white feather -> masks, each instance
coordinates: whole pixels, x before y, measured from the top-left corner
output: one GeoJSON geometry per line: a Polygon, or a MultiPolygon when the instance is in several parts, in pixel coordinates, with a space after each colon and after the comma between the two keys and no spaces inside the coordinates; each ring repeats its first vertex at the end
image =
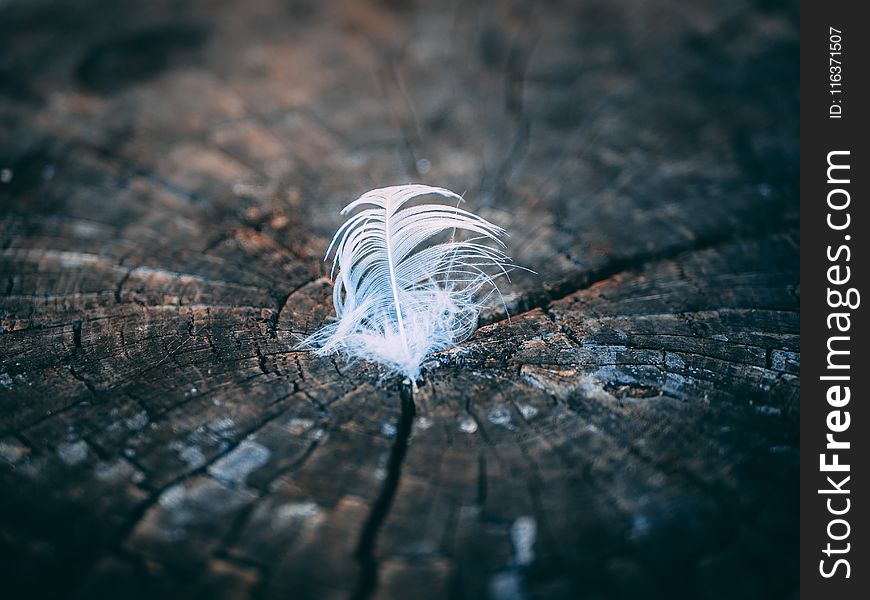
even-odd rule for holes
{"type": "Polygon", "coordinates": [[[334,252],[332,275],[338,267],[333,299],[337,319],[304,340],[301,344],[322,356],[340,352],[349,358],[379,362],[391,372],[402,373],[415,382],[420,376],[420,366],[427,353],[452,347],[469,336],[474,330],[482,304],[497,287],[493,278],[507,273],[512,267],[509,257],[500,249],[480,242],[490,241],[503,248],[503,229],[471,213],[458,208],[461,197],[446,189],[417,184],[411,184],[371,190],[346,206],[340,213],[346,216],[357,210],[337,231],[327,251],[325,260],[334,252]],[[413,198],[429,194],[457,200],[457,205],[431,204],[404,206],[413,198]],[[449,230],[453,232],[448,241],[431,244],[431,238],[449,230]],[[471,239],[456,241],[456,230],[472,232],[471,239]]]}

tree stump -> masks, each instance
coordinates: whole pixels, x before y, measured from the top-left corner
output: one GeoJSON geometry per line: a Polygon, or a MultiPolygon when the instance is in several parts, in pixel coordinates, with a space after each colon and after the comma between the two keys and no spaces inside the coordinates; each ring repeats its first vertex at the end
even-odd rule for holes
{"type": "Polygon", "coordinates": [[[0,4],[0,566],[5,598],[443,599],[797,598],[799,364],[798,191],[798,14],[796,2],[358,2],[74,2],[9,0],[0,4]],[[331,317],[331,284],[322,257],[344,204],[369,188],[417,180],[465,192],[469,208],[508,230],[513,260],[531,269],[503,288],[509,315],[494,303],[469,341],[431,357],[416,391],[369,364],[316,358],[295,344],[331,317]]]}

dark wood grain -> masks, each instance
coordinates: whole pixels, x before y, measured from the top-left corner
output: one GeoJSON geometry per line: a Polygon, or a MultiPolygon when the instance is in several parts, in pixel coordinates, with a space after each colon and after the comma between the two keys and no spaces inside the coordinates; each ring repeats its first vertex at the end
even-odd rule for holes
{"type": "Polygon", "coordinates": [[[773,2],[278,2],[77,2],[9,0],[0,4],[0,571],[6,598],[461,599],[797,599],[799,370],[797,4],[773,2]],[[416,391],[368,364],[318,358],[294,349],[298,339],[331,317],[331,283],[321,258],[345,203],[368,188],[408,181],[440,184],[465,193],[469,208],[507,229],[514,261],[531,268],[503,288],[510,319],[497,304],[487,309],[473,338],[431,357],[416,391]]]}

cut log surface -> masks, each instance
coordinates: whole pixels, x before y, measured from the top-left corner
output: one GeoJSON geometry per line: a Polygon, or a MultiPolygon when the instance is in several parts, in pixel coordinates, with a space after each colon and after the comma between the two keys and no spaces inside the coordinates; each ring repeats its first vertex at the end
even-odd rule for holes
{"type": "Polygon", "coordinates": [[[98,1],[6,0],[0,4],[0,569],[4,598],[415,599],[797,599],[798,577],[798,3],[611,0],[535,2],[98,1]],[[531,269],[502,288],[510,316],[495,302],[469,341],[429,357],[416,390],[371,365],[297,351],[298,341],[332,317],[331,282],[322,257],[345,204],[369,188],[418,181],[464,191],[469,209],[509,230],[508,249],[516,262],[531,269]]]}

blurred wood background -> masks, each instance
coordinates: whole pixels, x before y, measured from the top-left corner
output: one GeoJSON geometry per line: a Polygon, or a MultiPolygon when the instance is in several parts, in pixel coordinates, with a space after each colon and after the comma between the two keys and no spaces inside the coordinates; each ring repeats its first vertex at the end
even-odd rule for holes
{"type": "Polygon", "coordinates": [[[4,0],[0,5],[0,570],[5,598],[413,599],[796,599],[798,528],[798,3],[604,0],[534,2],[98,1],[4,0]],[[504,290],[512,318],[493,308],[469,342],[432,358],[414,395],[373,367],[294,352],[295,341],[331,316],[330,285],[322,257],[344,204],[369,188],[409,181],[432,183],[466,193],[468,207],[509,230],[512,257],[539,275],[521,274],[504,290]]]}

